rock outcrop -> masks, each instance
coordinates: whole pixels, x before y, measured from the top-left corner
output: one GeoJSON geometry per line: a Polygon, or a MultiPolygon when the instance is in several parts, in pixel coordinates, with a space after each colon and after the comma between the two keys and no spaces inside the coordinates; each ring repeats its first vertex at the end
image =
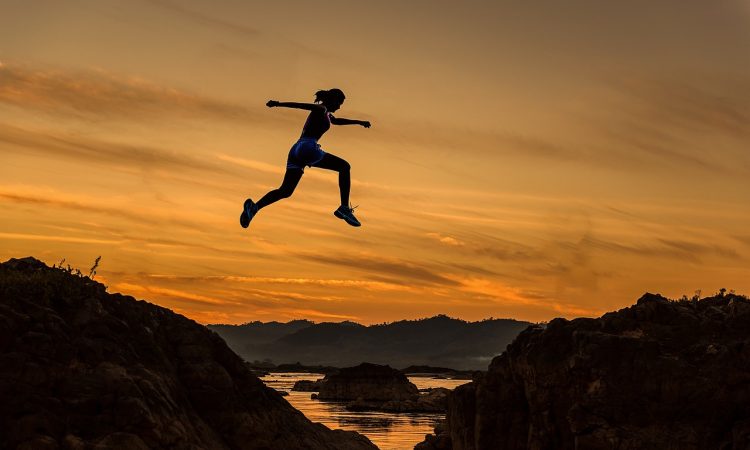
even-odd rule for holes
{"type": "Polygon", "coordinates": [[[161,307],[118,294],[108,294],[103,285],[65,270],[47,267],[32,257],[0,263],[0,449],[204,449],[375,449],[368,439],[356,433],[330,430],[322,425],[312,423],[292,407],[274,390],[266,387],[227,346],[221,338],[203,326],[161,307]]]}
{"type": "Polygon", "coordinates": [[[380,401],[367,401],[360,399],[353,401],[346,405],[346,409],[352,411],[368,411],[372,410],[388,412],[403,413],[446,413],[447,401],[450,390],[445,388],[433,388],[426,392],[420,393],[418,397],[412,399],[400,400],[392,400],[384,402],[380,401]]]}
{"type": "Polygon", "coordinates": [[[305,392],[318,392],[323,383],[323,379],[319,379],[314,381],[312,380],[300,380],[296,381],[291,389],[292,391],[305,392]]]}
{"type": "Polygon", "coordinates": [[[390,367],[367,363],[363,363],[357,366],[341,369],[338,373],[325,376],[319,391],[318,400],[334,400],[341,401],[345,400],[388,401],[412,400],[417,398],[419,394],[417,387],[402,373],[390,367]]]}
{"type": "Polygon", "coordinates": [[[337,374],[329,375],[323,379],[316,382],[319,393],[311,398],[322,400],[349,401],[345,408],[351,411],[358,411],[375,410],[389,412],[417,412],[444,413],[446,409],[447,399],[450,390],[443,388],[436,388],[420,393],[416,386],[401,372],[390,367],[366,363],[355,367],[341,369],[337,374]]]}
{"type": "Polygon", "coordinates": [[[723,294],[700,300],[671,301],[658,295],[646,294],[634,306],[593,319],[554,320],[545,326],[528,327],[502,354],[493,360],[484,376],[455,390],[449,400],[446,431],[438,438],[433,437],[420,444],[420,449],[439,448],[449,442],[454,450],[553,449],[672,449],[677,450],[750,449],[750,301],[743,297],[723,294]]]}

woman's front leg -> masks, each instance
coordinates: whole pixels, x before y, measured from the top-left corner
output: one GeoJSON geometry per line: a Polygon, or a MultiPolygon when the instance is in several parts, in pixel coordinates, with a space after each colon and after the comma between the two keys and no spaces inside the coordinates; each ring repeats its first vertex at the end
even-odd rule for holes
{"type": "Polygon", "coordinates": [[[315,167],[331,170],[338,171],[339,175],[339,184],[341,201],[341,205],[348,207],[349,203],[350,188],[351,184],[350,175],[350,164],[345,160],[327,152],[322,159],[312,166],[315,167]]]}

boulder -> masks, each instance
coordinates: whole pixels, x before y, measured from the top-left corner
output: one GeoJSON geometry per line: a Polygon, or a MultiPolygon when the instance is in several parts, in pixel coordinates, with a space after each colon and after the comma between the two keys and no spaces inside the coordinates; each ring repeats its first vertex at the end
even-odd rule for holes
{"type": "Polygon", "coordinates": [[[382,401],[367,401],[361,398],[347,404],[346,409],[352,411],[377,411],[401,413],[446,413],[447,397],[451,390],[444,388],[433,388],[413,399],[382,401]]]}
{"type": "Polygon", "coordinates": [[[318,394],[319,400],[333,400],[340,401],[361,399],[367,401],[415,400],[419,395],[417,387],[401,372],[388,366],[367,363],[363,363],[358,366],[341,369],[338,373],[329,375],[325,377],[318,394]]]}
{"type": "Polygon", "coordinates": [[[293,391],[306,392],[318,392],[324,380],[325,379],[319,379],[314,381],[310,380],[299,380],[295,382],[291,390],[293,391]]]}

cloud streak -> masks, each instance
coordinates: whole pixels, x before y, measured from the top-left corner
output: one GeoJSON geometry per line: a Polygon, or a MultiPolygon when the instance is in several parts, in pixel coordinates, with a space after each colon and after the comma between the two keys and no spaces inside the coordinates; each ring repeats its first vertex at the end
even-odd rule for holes
{"type": "Polygon", "coordinates": [[[652,244],[633,245],[614,242],[597,238],[587,233],[580,241],[573,243],[563,243],[559,244],[562,248],[577,249],[598,249],[621,254],[627,254],[645,257],[659,257],[671,259],[688,260],[699,263],[701,257],[716,256],[738,260],[742,258],[739,253],[732,249],[723,247],[719,245],[703,244],[684,240],[659,238],[652,244]]]}
{"type": "Polygon", "coordinates": [[[123,118],[142,121],[156,116],[168,114],[178,116],[211,117],[232,121],[263,120],[263,115],[259,113],[260,107],[255,109],[198,95],[185,91],[158,85],[142,79],[122,77],[103,71],[83,70],[41,69],[15,64],[5,64],[0,67],[0,102],[26,109],[55,114],[75,114],[98,118],[103,116],[111,118],[123,118]]]}
{"type": "Polygon", "coordinates": [[[458,286],[457,282],[440,274],[434,272],[426,267],[395,258],[391,259],[373,255],[353,256],[327,256],[320,254],[298,254],[297,257],[309,261],[368,272],[382,279],[398,279],[403,280],[408,284],[422,284],[448,286],[458,286]]]}
{"type": "Polygon", "coordinates": [[[183,276],[152,274],[143,274],[144,277],[159,280],[166,280],[182,282],[197,283],[213,282],[220,283],[226,282],[252,284],[306,285],[328,287],[350,287],[359,288],[376,291],[400,291],[409,290],[409,288],[399,285],[382,282],[359,280],[337,279],[292,278],[276,277],[225,276],[183,276]]]}
{"type": "Polygon", "coordinates": [[[41,208],[53,207],[62,208],[74,211],[101,214],[117,218],[124,219],[141,224],[156,225],[168,224],[172,227],[177,227],[190,230],[203,231],[211,227],[207,224],[200,223],[189,220],[176,219],[172,217],[155,213],[147,214],[134,213],[125,208],[106,206],[91,202],[84,202],[77,200],[21,193],[0,189],[0,200],[23,204],[35,205],[41,208]]]}
{"type": "Polygon", "coordinates": [[[750,138],[750,83],[747,79],[715,76],[704,79],[685,77],[678,79],[635,77],[629,79],[613,81],[610,87],[618,99],[612,109],[621,113],[607,115],[608,121],[604,123],[600,117],[593,120],[604,136],[628,149],[638,150],[634,157],[648,157],[670,162],[683,167],[691,167],[708,171],[728,173],[746,173],[750,166],[750,159],[745,151],[739,151],[750,138]],[[724,158],[719,159],[712,157],[717,144],[724,146],[724,158]]]}
{"type": "Polygon", "coordinates": [[[192,21],[215,29],[219,29],[235,33],[245,38],[256,38],[261,34],[257,29],[236,23],[228,21],[187,8],[182,5],[165,0],[149,0],[150,3],[156,5],[169,11],[177,14],[192,21]]]}
{"type": "Polygon", "coordinates": [[[227,176],[241,176],[238,172],[227,167],[204,158],[190,157],[185,154],[158,148],[104,141],[75,135],[37,130],[30,130],[12,126],[0,125],[0,142],[10,146],[6,151],[16,149],[23,154],[31,152],[47,157],[51,156],[74,159],[80,162],[105,164],[114,166],[135,168],[142,171],[162,170],[180,173],[187,171],[227,176]]]}

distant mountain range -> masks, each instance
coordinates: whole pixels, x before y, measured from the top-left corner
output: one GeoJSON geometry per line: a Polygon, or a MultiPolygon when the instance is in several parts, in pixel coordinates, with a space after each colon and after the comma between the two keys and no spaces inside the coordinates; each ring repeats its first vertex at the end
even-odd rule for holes
{"type": "Polygon", "coordinates": [[[469,322],[441,315],[430,318],[367,326],[352,322],[328,323],[316,323],[305,320],[297,320],[285,323],[275,322],[254,322],[241,325],[207,325],[219,334],[235,352],[250,362],[268,360],[276,364],[299,362],[306,365],[328,365],[340,367],[354,366],[364,362],[389,365],[395,368],[402,368],[412,365],[424,365],[446,367],[464,370],[475,370],[486,369],[488,363],[493,357],[502,353],[510,342],[531,323],[509,319],[491,319],[475,322],[469,322]]]}

